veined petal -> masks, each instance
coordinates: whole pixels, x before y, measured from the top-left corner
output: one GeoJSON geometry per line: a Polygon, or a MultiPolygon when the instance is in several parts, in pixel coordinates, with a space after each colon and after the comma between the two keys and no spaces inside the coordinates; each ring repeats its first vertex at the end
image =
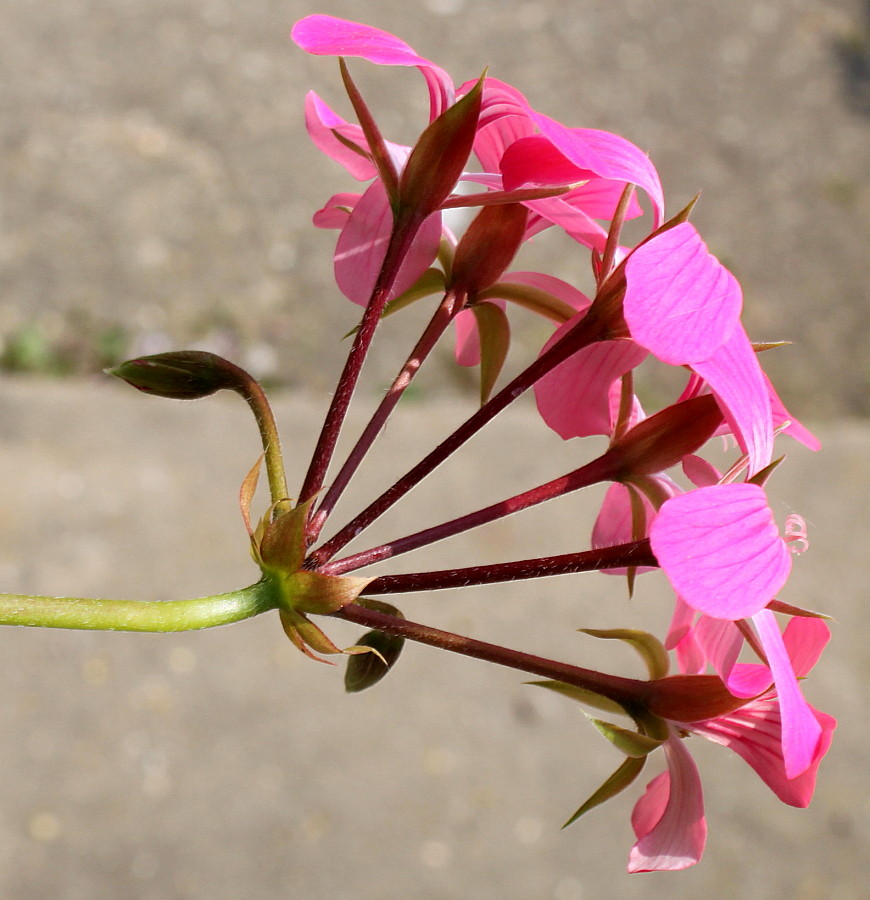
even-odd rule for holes
{"type": "Polygon", "coordinates": [[[786,581],[791,570],[791,555],[777,528],[762,488],[747,482],[700,488],[672,498],[663,504],[649,531],[652,549],[677,594],[695,609],[715,617],[734,620],[748,617],[764,608],[786,581]]]}
{"type": "Polygon", "coordinates": [[[773,613],[764,609],[756,613],[753,618],[772,673],[779,702],[782,720],[782,746],[786,777],[794,778],[804,772],[813,764],[822,733],[822,728],[802,694],[777,623],[773,613]]]}
{"type": "MultiPolygon", "coordinates": [[[[354,302],[365,306],[369,300],[385,257],[393,226],[393,214],[382,182],[378,180],[372,183],[357,203],[338,239],[334,260],[336,282],[344,295],[354,302]]],[[[436,257],[441,233],[439,214],[434,214],[426,219],[403,262],[390,296],[397,296],[414,284],[436,257]]]]}
{"type": "MultiPolygon", "coordinates": [[[[646,357],[646,351],[631,341],[605,341],[587,347],[574,354],[538,381],[534,387],[538,410],[547,425],[565,439],[611,433],[610,385],[618,378],[638,365],[646,357]]],[[[543,353],[576,323],[576,318],[568,321],[559,328],[543,348],[543,353]]]]}
{"type": "Polygon", "coordinates": [[[685,222],[658,235],[635,250],[626,262],[626,291],[624,301],[624,315],[633,338],[664,362],[675,365],[691,364],[708,359],[731,335],[738,323],[742,304],[742,292],[735,278],[709,251],[692,224],[685,222]]]}
{"type": "Polygon", "coordinates": [[[697,768],[690,754],[680,739],[672,735],[664,744],[669,769],[652,781],[635,807],[632,817],[632,824],[638,839],[630,853],[628,871],[632,873],[650,871],[684,869],[698,862],[702,856],[707,832],[703,804],[703,791],[697,768]]]}
{"type": "Polygon", "coordinates": [[[579,168],[593,172],[600,177],[634,184],[646,192],[653,204],[653,229],[658,228],[664,216],[664,198],[659,176],[646,154],[629,141],[612,133],[591,129],[569,128],[550,118],[534,111],[529,112],[540,130],[560,152],[579,168]]]}
{"type": "MultiPolygon", "coordinates": [[[[311,91],[306,97],[305,104],[306,129],[313,143],[326,155],[338,162],[356,179],[364,181],[374,178],[377,173],[375,165],[366,155],[369,151],[369,146],[361,127],[346,121],[329,107],[315,92],[311,91]],[[357,152],[337,138],[336,133],[359,148],[363,153],[357,152]]],[[[402,169],[410,153],[409,147],[384,141],[388,153],[398,171],[402,169]]]]}
{"type": "Polygon", "coordinates": [[[385,31],[363,24],[326,15],[318,14],[303,18],[293,26],[291,37],[297,45],[307,52],[316,55],[360,57],[379,65],[416,66],[426,79],[430,95],[430,121],[435,118],[454,101],[453,81],[445,71],[430,61],[420,56],[405,42],[385,31]]]}
{"type": "Polygon", "coordinates": [[[722,412],[741,448],[748,456],[750,477],[770,463],[773,449],[773,424],[770,400],[763,373],[751,344],[742,326],[738,324],[731,337],[706,360],[693,364],[693,368],[707,383],[719,402],[722,412]]]}
{"type": "Polygon", "coordinates": [[[753,701],[726,716],[690,725],[693,732],[733,750],[747,762],[782,802],[797,807],[807,807],[812,799],[819,765],[830,746],[836,721],[833,717],[810,707],[810,711],[821,729],[821,736],[809,767],[794,778],[787,777],[783,758],[782,743],[782,726],[779,703],[774,695],[753,701]]]}

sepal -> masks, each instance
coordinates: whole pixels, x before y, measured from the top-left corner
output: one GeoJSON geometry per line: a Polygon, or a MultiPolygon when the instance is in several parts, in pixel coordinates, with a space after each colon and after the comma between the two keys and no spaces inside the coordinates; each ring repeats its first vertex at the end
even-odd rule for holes
{"type": "Polygon", "coordinates": [[[593,793],[563,825],[563,829],[571,825],[587,812],[622,792],[635,780],[644,767],[646,759],[645,757],[627,757],[611,776],[593,793]]]}

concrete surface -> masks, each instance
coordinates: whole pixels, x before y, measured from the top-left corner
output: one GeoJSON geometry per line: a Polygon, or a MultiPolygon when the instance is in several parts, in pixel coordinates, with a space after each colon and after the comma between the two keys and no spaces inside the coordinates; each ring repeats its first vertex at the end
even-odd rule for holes
{"type": "MultiPolygon", "coordinates": [[[[312,148],[303,130],[302,101],[312,87],[347,115],[335,60],[307,57],[287,39],[292,22],[311,11],[356,18],[395,32],[463,81],[488,70],[526,92],[535,107],[572,125],[615,130],[648,151],[661,172],[671,211],[704,191],[694,217],[712,248],[733,268],[745,287],[749,331],[757,340],[793,340],[797,346],[769,361],[787,400],[816,415],[870,413],[870,370],[867,366],[870,205],[870,20],[863,0],[570,0],[384,0],[363,4],[355,0],[152,0],[146,4],[129,0],[0,0],[0,337],[7,366],[92,372],[110,357],[197,343],[232,355],[262,375],[289,385],[328,389],[343,349],[335,337],[355,325],[355,309],[337,304],[329,278],[334,235],[312,230],[309,218],[332,193],[355,189],[350,177],[312,148]]],[[[380,72],[360,61],[352,67],[388,137],[410,142],[422,126],[424,88],[416,72],[380,72]]],[[[544,269],[588,286],[588,256],[544,235],[522,258],[521,267],[544,269]]],[[[517,330],[529,344],[542,343],[541,324],[517,314],[517,330]]]]}
{"type": "MultiPolygon", "coordinates": [[[[130,0],[0,0],[0,350],[5,368],[90,374],[119,355],[195,345],[226,353],[258,374],[292,387],[277,406],[294,481],[300,478],[345,346],[337,340],[357,316],[329,282],[333,235],[313,231],[309,216],[334,192],[353,189],[348,177],[309,147],[300,108],[310,87],[344,111],[335,62],[309,58],[288,44],[288,28],[303,14],[323,12],[364,20],[397,33],[462,80],[489,71],[523,89],[538,108],[571,124],[617,131],[651,152],[673,211],[703,189],[694,221],[744,285],[752,337],[796,341],[766,361],[789,404],[822,422],[823,455],[795,448],[771,485],[779,519],[796,510],[810,521],[811,552],[797,560],[787,599],[835,615],[833,643],[806,689],[813,702],[842,720],[810,810],[783,808],[738,758],[693,740],[707,791],[710,837],[703,864],[680,875],[625,876],[634,790],[563,833],[558,826],[619,762],[571,705],[522,685],[519,675],[411,646],[386,682],[357,697],[342,694],[341,671],[306,661],[288,644],[273,616],[209,632],[168,637],[1,629],[0,896],[4,900],[237,900],[241,898],[409,900],[739,897],[753,900],[865,898],[870,867],[866,694],[870,665],[861,619],[870,425],[847,416],[870,413],[868,364],[870,15],[860,0],[610,0],[430,0],[324,1],[130,0]]],[[[95,378],[56,382],[0,381],[0,590],[171,599],[227,590],[255,578],[236,502],[237,486],[259,451],[248,413],[231,398],[184,405],[155,401],[95,378]]],[[[407,599],[400,606],[423,621],[581,663],[629,671],[635,660],[575,634],[577,628],[631,624],[660,628],[670,597],[657,575],[646,576],[632,602],[612,578],[589,576],[407,599]]],[[[382,540],[454,514],[576,465],[577,448],[540,434],[519,408],[371,532],[382,540]]],[[[494,526],[395,565],[420,567],[566,551],[586,544],[593,504],[569,502],[494,526]]],[[[423,381],[336,522],[416,460],[463,412],[444,369],[423,381]]],[[[354,71],[391,139],[410,140],[419,126],[421,81],[357,65],[354,71]]],[[[583,283],[586,256],[542,240],[522,262],[583,283]]],[[[360,394],[372,399],[396,366],[388,354],[368,370],[360,394]]],[[[540,327],[517,320],[520,346],[540,344],[540,327]]],[[[399,346],[405,325],[388,322],[383,347],[399,346]]],[[[330,633],[350,644],[356,631],[336,626],[330,633]]]]}
{"type": "MultiPolygon", "coordinates": [[[[558,827],[619,761],[572,704],[522,685],[522,675],[410,645],[390,677],[363,695],[344,695],[341,671],[304,659],[284,638],[274,615],[212,631],[162,636],[0,629],[3,687],[0,699],[0,896],[7,900],[143,900],[271,898],[394,900],[662,898],[865,898],[870,834],[866,690],[870,665],[862,619],[870,426],[845,421],[821,427],[822,455],[794,447],[772,483],[773,506],[780,520],[796,509],[810,522],[811,551],[798,558],[784,599],[832,613],[833,642],[805,689],[813,703],[839,717],[840,726],[809,810],[782,807],[741,760],[719,747],[691,740],[705,784],[710,831],[706,857],[692,872],[638,877],[625,874],[635,788],[564,832],[558,827]]],[[[184,404],[143,397],[119,384],[7,380],[0,382],[0,582],[4,590],[170,599],[232,589],[255,578],[235,500],[238,485],[258,450],[245,406],[231,397],[184,404]]],[[[658,574],[644,576],[630,602],[619,579],[589,575],[401,599],[405,614],[453,630],[617,672],[640,674],[632,654],[577,635],[577,627],[660,626],[672,601],[658,574]]],[[[542,434],[526,409],[502,416],[452,465],[420,487],[371,538],[396,536],[559,472],[589,450],[542,434]]],[[[500,523],[400,561],[407,568],[512,558],[585,546],[594,503],[580,496],[500,523]]],[[[462,406],[447,401],[401,408],[337,525],[462,416],[462,406]]],[[[318,397],[286,394],[276,404],[295,484],[320,421],[318,397]]],[[[334,623],[333,637],[351,643],[357,630],[334,623]]]]}

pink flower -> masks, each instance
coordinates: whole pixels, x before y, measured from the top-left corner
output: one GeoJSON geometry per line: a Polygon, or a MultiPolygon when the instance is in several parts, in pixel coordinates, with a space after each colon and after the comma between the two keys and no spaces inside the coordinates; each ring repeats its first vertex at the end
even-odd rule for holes
{"type": "MultiPolygon", "coordinates": [[[[701,784],[697,769],[681,738],[686,733],[696,734],[732,749],[746,761],[784,803],[805,808],[811,801],[819,765],[829,748],[836,719],[809,706],[820,735],[804,768],[798,772],[791,772],[784,751],[789,739],[785,715],[786,700],[772,687],[731,713],[696,722],[670,722],[664,746],[669,769],[652,780],[633,811],[632,822],[638,840],[630,853],[629,872],[682,869],[699,861],[703,852],[706,835],[701,784]]],[[[827,627],[818,619],[800,618],[791,620],[784,636],[790,667],[801,676],[807,675],[830,637],[827,627]]],[[[760,671],[770,684],[770,670],[765,666],[738,665],[735,670],[749,681],[756,679],[760,671]]]]}
{"type": "Polygon", "coordinates": [[[749,457],[751,475],[768,465],[772,457],[773,427],[770,394],[755,353],[740,323],[742,295],[738,281],[713,257],[691,223],[683,223],[661,233],[636,249],[626,261],[626,288],[623,310],[633,340],[668,364],[688,366],[704,380],[717,398],[739,444],[749,457]]]}
{"type": "MultiPolygon", "coordinates": [[[[658,223],[663,209],[660,180],[648,159],[636,146],[616,135],[587,129],[568,129],[534,111],[519,91],[493,78],[485,80],[474,148],[485,171],[460,175],[460,179],[480,184],[487,191],[515,190],[529,185],[572,186],[570,193],[547,199],[523,201],[532,212],[527,237],[555,223],[581,243],[602,250],[608,232],[595,220],[612,216],[626,182],[633,180],[651,196],[658,223]],[[506,153],[516,145],[518,149],[506,160],[506,153]]],[[[424,75],[429,91],[429,119],[430,123],[477,84],[469,81],[456,89],[446,72],[399,39],[379,29],[325,15],[313,15],[298,21],[292,31],[292,39],[307,52],[320,55],[357,56],[379,65],[416,67],[424,75]]],[[[378,269],[389,234],[391,211],[384,191],[373,186],[354,202],[351,195],[340,195],[347,219],[326,212],[336,206],[334,200],[316,216],[317,223],[326,227],[343,227],[335,257],[336,278],[343,292],[359,304],[373,285],[371,271],[378,269]]],[[[362,127],[347,122],[312,92],[306,102],[306,122],[311,139],[323,152],[343,165],[353,177],[365,181],[378,175],[362,127]]],[[[396,296],[423,273],[434,258],[435,235],[440,233],[440,218],[436,212],[413,245],[403,278],[390,294],[396,296]]],[[[412,149],[385,141],[386,151],[397,171],[401,171],[412,149]]],[[[635,201],[628,210],[628,217],[641,214],[635,201]]]]}

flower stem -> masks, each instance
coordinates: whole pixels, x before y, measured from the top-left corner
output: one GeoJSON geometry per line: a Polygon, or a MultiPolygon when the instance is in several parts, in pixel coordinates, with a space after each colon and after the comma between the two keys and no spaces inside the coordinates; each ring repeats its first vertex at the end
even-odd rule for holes
{"type": "Polygon", "coordinates": [[[242,589],[207,597],[175,601],[141,601],[0,594],[0,625],[11,625],[89,630],[148,632],[162,633],[203,629],[237,622],[278,607],[273,589],[266,582],[261,581],[242,589]]]}
{"type": "Polygon", "coordinates": [[[603,456],[578,469],[521,493],[441,524],[392,541],[323,566],[320,570],[323,574],[339,575],[382,560],[402,554],[453,536],[550,500],[606,480],[612,475],[614,470],[609,458],[603,456]]]}
{"type": "Polygon", "coordinates": [[[642,704],[651,691],[649,682],[615,676],[567,664],[437,629],[354,604],[350,604],[337,611],[334,616],[386,633],[400,636],[441,649],[519,670],[530,674],[576,686],[605,696],[630,710],[642,704]]]}
{"type": "Polygon", "coordinates": [[[356,334],[324,421],[300,494],[299,502],[303,503],[315,496],[322,487],[367,354],[400,267],[422,223],[414,219],[405,218],[395,223],[378,278],[356,334]]]}
{"type": "Polygon", "coordinates": [[[458,310],[461,300],[452,292],[447,292],[396,378],[326,493],[325,497],[312,517],[309,527],[309,537],[312,541],[317,539],[328,517],[370,448],[385,425],[396,405],[458,310]]]}
{"type": "Polygon", "coordinates": [[[657,567],[659,563],[650,548],[648,539],[594,550],[500,563],[415,573],[388,575],[377,577],[365,587],[365,596],[456,588],[609,569],[646,566],[657,567]]]}
{"type": "Polygon", "coordinates": [[[538,380],[574,353],[583,348],[603,339],[607,329],[607,323],[591,313],[580,321],[536,360],[480,408],[432,451],[324,544],[313,553],[310,560],[312,567],[317,568],[326,562],[429,474],[538,380]]]}

